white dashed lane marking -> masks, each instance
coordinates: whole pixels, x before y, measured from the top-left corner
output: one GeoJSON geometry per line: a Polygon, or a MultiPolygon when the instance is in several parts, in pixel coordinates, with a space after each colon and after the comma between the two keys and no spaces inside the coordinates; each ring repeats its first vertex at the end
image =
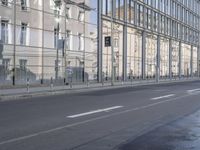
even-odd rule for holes
{"type": "Polygon", "coordinates": [[[168,95],[161,96],[159,97],[151,98],[151,100],[158,100],[171,97],[175,96],[175,94],[170,94],[168,95]]]}
{"type": "Polygon", "coordinates": [[[107,108],[103,109],[100,109],[87,112],[74,115],[67,116],[67,118],[76,118],[88,115],[95,114],[97,113],[110,111],[116,109],[122,108],[124,106],[115,106],[107,108]]]}

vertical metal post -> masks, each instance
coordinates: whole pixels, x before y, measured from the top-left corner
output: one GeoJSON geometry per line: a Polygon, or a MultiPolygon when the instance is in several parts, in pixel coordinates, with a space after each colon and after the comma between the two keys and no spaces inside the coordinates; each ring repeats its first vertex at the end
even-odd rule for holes
{"type": "MultiPolygon", "coordinates": [[[[87,84],[89,79],[89,75],[87,76],[85,76],[85,74],[86,62],[85,62],[86,60],[86,56],[85,52],[86,54],[85,48],[86,50],[85,45],[85,37],[83,37],[84,39],[84,47],[83,60],[84,58],[83,63],[83,76],[82,74],[83,78],[83,83],[87,82],[85,83],[87,84]],[[87,79],[84,78],[87,77],[87,79]]],[[[86,25],[85,17],[84,18],[84,22],[83,26],[84,30],[83,28],[84,34],[84,36],[86,31],[85,28],[85,23],[86,25]]],[[[85,11],[86,12],[84,9],[84,14],[85,16],[85,11]]]]}
{"type": "MultiPolygon", "coordinates": [[[[68,83],[67,69],[67,56],[66,43],[68,39],[66,39],[66,15],[63,16],[65,16],[65,22],[64,20],[65,24],[65,29],[64,30],[65,34],[64,32],[65,36],[64,38],[65,40],[64,53],[64,83],[65,85],[67,81],[68,83]]],[[[64,6],[65,8],[64,7],[65,10],[65,14],[67,13],[66,10],[66,2],[64,6]]]]}
{"type": "Polygon", "coordinates": [[[62,47],[61,45],[62,49],[61,48],[62,52],[61,50],[62,54],[61,57],[62,55],[62,66],[63,80],[65,85],[66,81],[65,76],[65,71],[64,66],[66,65],[64,65],[65,51],[65,41],[63,37],[61,39],[61,43],[62,47]]]}
{"type": "Polygon", "coordinates": [[[123,25],[123,81],[126,81],[127,79],[127,0],[124,0],[124,15],[125,25],[123,25]]]}
{"type": "Polygon", "coordinates": [[[145,80],[146,78],[146,33],[144,30],[142,33],[142,79],[145,80]]]}
{"type": "Polygon", "coordinates": [[[171,81],[172,79],[172,39],[170,39],[169,42],[169,77],[171,81]]]}
{"type": "Polygon", "coordinates": [[[30,90],[30,81],[28,77],[27,79],[27,90],[28,94],[30,90]]]}
{"type": "MultiPolygon", "coordinates": [[[[57,39],[56,43],[57,41],[56,46],[56,67],[55,78],[57,81],[58,77],[58,67],[59,53],[58,44],[60,28],[59,20],[58,20],[57,25],[57,37],[56,41],[57,39]]],[[[59,14],[60,15],[58,12],[57,16],[58,14],[58,18],[60,17],[59,14]]]]}
{"type": "Polygon", "coordinates": [[[44,82],[44,1],[46,0],[42,0],[42,73],[41,84],[45,83],[44,82]]]}
{"type": "Polygon", "coordinates": [[[197,50],[197,65],[198,75],[198,79],[200,76],[200,45],[198,45],[197,50]]]}
{"type": "Polygon", "coordinates": [[[14,48],[13,51],[14,49],[13,62],[13,71],[12,69],[13,73],[13,85],[17,84],[16,83],[16,0],[14,0],[14,34],[13,32],[14,38],[13,38],[14,40],[13,45],[14,43],[14,48]]]}
{"type": "Polygon", "coordinates": [[[182,44],[180,40],[179,42],[179,79],[181,79],[182,75],[181,76],[182,72],[182,44]]]}
{"type": "Polygon", "coordinates": [[[190,67],[190,76],[193,77],[193,45],[191,45],[191,54],[190,67]]]}
{"type": "Polygon", "coordinates": [[[134,3],[134,23],[137,27],[138,24],[137,19],[138,13],[137,4],[137,0],[135,0],[134,3]]]}
{"type": "Polygon", "coordinates": [[[72,88],[72,77],[70,77],[70,88],[72,88]]]}
{"type": "Polygon", "coordinates": [[[113,87],[115,80],[115,72],[114,57],[114,20],[113,19],[116,13],[115,12],[114,8],[115,4],[115,0],[113,0],[112,3],[112,8],[111,23],[111,40],[112,38],[111,47],[111,56],[112,54],[111,59],[111,65],[112,63],[111,68],[112,68],[111,75],[111,84],[113,87]]]}
{"type": "Polygon", "coordinates": [[[50,82],[50,89],[53,90],[53,77],[51,77],[50,82]]]}
{"type": "Polygon", "coordinates": [[[102,65],[103,67],[102,62],[102,56],[103,52],[102,43],[102,36],[103,38],[102,33],[103,35],[102,30],[102,16],[101,18],[102,10],[102,0],[98,0],[98,27],[97,25],[98,31],[98,51],[97,56],[98,60],[97,65],[98,69],[97,67],[98,71],[97,69],[97,76],[99,84],[101,81],[102,83],[102,75],[103,77],[102,70],[102,65]]]}
{"type": "Polygon", "coordinates": [[[111,74],[111,84],[113,87],[114,84],[114,79],[115,81],[114,77],[115,79],[114,74],[115,69],[114,66],[114,44],[113,46],[114,41],[114,37],[112,36],[114,36],[113,29],[113,19],[112,17],[111,28],[111,37],[112,41],[111,44],[111,71],[112,69],[111,74]]]}
{"type": "Polygon", "coordinates": [[[58,77],[58,53],[59,51],[57,47],[56,52],[56,69],[55,78],[57,81],[58,77]]]}
{"type": "Polygon", "coordinates": [[[156,61],[157,59],[156,70],[156,82],[159,82],[160,76],[160,35],[158,35],[157,38],[157,57],[156,61]]]}
{"type": "Polygon", "coordinates": [[[104,86],[104,82],[105,76],[104,72],[102,72],[102,86],[104,86]]]}

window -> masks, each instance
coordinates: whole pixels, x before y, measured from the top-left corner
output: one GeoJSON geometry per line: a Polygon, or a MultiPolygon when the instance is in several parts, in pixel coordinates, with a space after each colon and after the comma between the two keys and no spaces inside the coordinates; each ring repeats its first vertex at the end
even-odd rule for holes
{"type": "Polygon", "coordinates": [[[119,48],[119,39],[118,38],[114,38],[113,46],[117,48],[118,46],[119,48]]]}
{"type": "Polygon", "coordinates": [[[129,0],[128,3],[128,20],[130,23],[134,23],[134,7],[135,3],[134,5],[135,2],[133,0],[129,0]]]}
{"type": "Polygon", "coordinates": [[[20,40],[20,44],[22,45],[26,45],[27,43],[26,44],[27,38],[27,24],[26,23],[22,23],[21,25],[21,29],[20,40]]]}
{"type": "Polygon", "coordinates": [[[8,43],[8,22],[10,21],[6,20],[1,20],[1,39],[3,43],[8,43]]]}
{"type": "Polygon", "coordinates": [[[71,48],[71,39],[72,35],[71,37],[71,32],[72,31],[68,30],[66,32],[66,46],[67,50],[70,50],[71,48]]]}
{"type": "Polygon", "coordinates": [[[23,10],[27,10],[27,0],[21,0],[21,9],[23,10]]]}
{"type": "Polygon", "coordinates": [[[54,2],[55,7],[59,7],[59,10],[62,4],[62,1],[60,0],[53,0],[54,2]]]}
{"type": "Polygon", "coordinates": [[[62,65],[60,60],[55,60],[55,69],[56,71],[60,71],[61,69],[61,65],[62,65]]]}
{"type": "Polygon", "coordinates": [[[67,20],[71,18],[71,11],[69,7],[66,7],[66,18],[67,20]]]}
{"type": "Polygon", "coordinates": [[[22,70],[26,70],[27,66],[27,60],[23,59],[21,59],[19,60],[20,66],[21,71],[22,70]]]}
{"type": "Polygon", "coordinates": [[[48,1],[50,2],[49,5],[50,3],[50,8],[53,9],[54,9],[54,1],[52,0],[48,1]]]}
{"type": "Polygon", "coordinates": [[[57,48],[57,42],[59,38],[59,27],[55,28],[54,29],[54,48],[57,48]]]}
{"type": "Polygon", "coordinates": [[[10,59],[3,59],[2,63],[4,67],[5,70],[8,70],[10,65],[10,59]]]}
{"type": "Polygon", "coordinates": [[[137,11],[138,15],[137,13],[138,17],[137,15],[137,21],[138,25],[143,27],[144,23],[144,7],[141,5],[137,4],[137,9],[138,13],[137,11]]]}
{"type": "Polygon", "coordinates": [[[103,9],[102,7],[103,13],[104,15],[111,16],[112,12],[112,0],[103,0],[103,9]]]}
{"type": "Polygon", "coordinates": [[[83,11],[79,11],[78,18],[79,21],[84,21],[84,12],[83,11]]]}
{"type": "Polygon", "coordinates": [[[83,35],[84,34],[80,33],[78,35],[78,40],[79,42],[78,41],[79,45],[78,51],[79,49],[80,51],[84,49],[84,42],[83,35]]]}
{"type": "Polygon", "coordinates": [[[6,6],[8,6],[8,0],[1,0],[1,3],[6,6]]]}
{"type": "Polygon", "coordinates": [[[60,11],[60,10],[55,9],[54,11],[54,15],[56,18],[59,23],[60,11]]]}
{"type": "Polygon", "coordinates": [[[60,8],[62,4],[61,0],[51,0],[49,1],[50,3],[50,8],[54,10],[56,9],[60,9],[60,8]]]}
{"type": "Polygon", "coordinates": [[[123,20],[124,18],[124,0],[117,0],[116,3],[116,18],[119,19],[123,20]]]}

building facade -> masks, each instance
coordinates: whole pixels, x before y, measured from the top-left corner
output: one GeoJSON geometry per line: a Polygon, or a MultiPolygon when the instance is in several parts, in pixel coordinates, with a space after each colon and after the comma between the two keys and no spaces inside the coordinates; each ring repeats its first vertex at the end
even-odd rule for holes
{"type": "Polygon", "coordinates": [[[199,61],[200,29],[200,0],[45,0],[0,0],[0,86],[11,85],[26,84],[27,80],[32,84],[44,84],[49,83],[52,79],[59,84],[71,82],[75,83],[96,82],[119,82],[139,80],[169,80],[199,77],[199,61]],[[110,43],[107,46],[106,42],[110,43]]]}

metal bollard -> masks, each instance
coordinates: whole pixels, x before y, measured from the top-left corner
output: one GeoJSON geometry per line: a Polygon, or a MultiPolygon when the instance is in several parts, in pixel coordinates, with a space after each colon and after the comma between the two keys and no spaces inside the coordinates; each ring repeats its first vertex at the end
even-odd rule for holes
{"type": "Polygon", "coordinates": [[[103,71],[102,76],[102,86],[104,86],[105,74],[103,71]]]}
{"type": "Polygon", "coordinates": [[[27,91],[29,94],[30,90],[30,85],[29,78],[27,78],[27,91]]]}
{"type": "Polygon", "coordinates": [[[64,79],[63,82],[64,80],[64,85],[66,85],[66,78],[64,78],[64,79]]]}
{"type": "Polygon", "coordinates": [[[52,91],[53,89],[53,78],[51,76],[50,87],[52,91]]]}
{"type": "Polygon", "coordinates": [[[70,78],[70,88],[72,88],[72,78],[70,78]]]}

